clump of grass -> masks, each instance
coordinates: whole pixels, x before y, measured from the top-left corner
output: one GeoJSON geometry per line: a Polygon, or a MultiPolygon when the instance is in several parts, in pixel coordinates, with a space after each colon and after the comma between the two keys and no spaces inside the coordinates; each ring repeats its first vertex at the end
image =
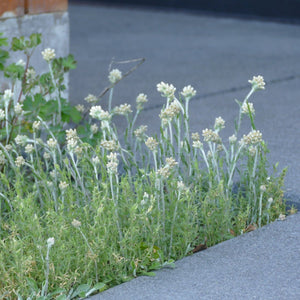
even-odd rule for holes
{"type": "Polygon", "coordinates": [[[1,297],[8,298],[69,299],[88,296],[92,293],[120,283],[139,275],[153,275],[152,271],[165,266],[172,266],[175,260],[191,253],[197,245],[205,240],[209,246],[245,232],[249,226],[262,226],[272,221],[284,212],[283,185],[285,170],[279,176],[275,170],[270,174],[267,158],[268,149],[260,131],[255,126],[255,109],[249,98],[254,92],[264,89],[265,84],[262,76],[252,77],[250,91],[242,102],[238,102],[236,126],[231,136],[225,141],[221,136],[226,123],[222,117],[216,118],[212,127],[191,134],[189,127],[189,102],[196,94],[196,90],[189,85],[177,94],[173,85],[162,82],[157,85],[157,90],[167,100],[160,113],[161,124],[159,134],[148,137],[146,124],[136,128],[135,124],[148,100],[147,96],[142,93],[137,96],[135,110],[129,103],[113,106],[113,92],[118,82],[125,77],[119,69],[113,69],[109,75],[107,111],[97,103],[106,93],[102,93],[100,98],[89,94],[85,99],[88,107],[78,106],[74,108],[62,98],[64,73],[75,67],[76,63],[72,56],[56,59],[54,50],[48,48],[41,53],[49,68],[49,73],[37,75],[29,62],[33,51],[40,43],[40,35],[32,35],[27,43],[23,38],[13,40],[12,49],[23,51],[27,60],[25,64],[19,63],[5,67],[4,72],[12,81],[10,89],[0,96],[0,168],[0,212],[1,222],[0,283],[1,297]],[[127,121],[125,136],[120,138],[114,121],[117,114],[123,116],[127,121]],[[242,121],[248,122],[249,132],[243,135],[240,131],[242,121]],[[68,126],[69,121],[76,123],[73,127],[68,126]]]}

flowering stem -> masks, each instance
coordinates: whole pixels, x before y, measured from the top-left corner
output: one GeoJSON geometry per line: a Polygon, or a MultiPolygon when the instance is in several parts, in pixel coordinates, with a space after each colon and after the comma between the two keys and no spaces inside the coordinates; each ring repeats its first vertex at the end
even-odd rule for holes
{"type": "Polygon", "coordinates": [[[112,102],[113,92],[114,88],[112,88],[110,89],[109,98],[108,111],[111,112],[111,108],[112,102]]]}
{"type": "Polygon", "coordinates": [[[176,219],[177,213],[178,205],[181,195],[181,191],[179,188],[177,200],[175,206],[173,217],[173,220],[171,226],[170,240],[169,251],[169,258],[171,257],[172,251],[173,235],[174,227],[176,219]]]}

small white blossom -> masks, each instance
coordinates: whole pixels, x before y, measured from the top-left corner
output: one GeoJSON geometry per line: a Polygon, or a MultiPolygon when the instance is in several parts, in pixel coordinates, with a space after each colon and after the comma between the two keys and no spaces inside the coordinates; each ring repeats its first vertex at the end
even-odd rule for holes
{"type": "Polygon", "coordinates": [[[74,139],[77,140],[79,139],[77,134],[77,130],[75,129],[68,129],[70,130],[66,130],[66,140],[74,139]]]}
{"type": "Polygon", "coordinates": [[[25,148],[25,152],[29,154],[33,152],[34,150],[34,148],[32,144],[27,144],[25,148]]]}
{"type": "Polygon", "coordinates": [[[36,73],[34,69],[32,68],[28,68],[26,72],[26,80],[27,84],[28,84],[34,81],[35,79],[36,73]]]}
{"type": "Polygon", "coordinates": [[[47,181],[47,186],[50,188],[54,187],[53,186],[53,182],[51,181],[47,181]]]}
{"type": "Polygon", "coordinates": [[[64,181],[60,181],[59,186],[60,190],[62,191],[66,190],[69,185],[69,184],[64,181]]]}
{"type": "Polygon", "coordinates": [[[84,98],[85,101],[89,103],[94,103],[98,101],[96,100],[98,100],[96,96],[92,94],[90,94],[84,98]]]}
{"type": "Polygon", "coordinates": [[[189,86],[184,87],[181,93],[182,96],[186,98],[186,100],[188,100],[195,96],[196,95],[196,91],[191,85],[187,85],[189,86]]]}
{"type": "Polygon", "coordinates": [[[51,138],[47,141],[47,145],[52,149],[56,149],[55,148],[57,145],[57,141],[52,138],[51,138]]]}
{"type": "Polygon", "coordinates": [[[3,98],[5,102],[6,102],[12,99],[14,95],[14,94],[10,89],[6,89],[4,92],[3,98]]]}
{"type": "Polygon", "coordinates": [[[262,135],[260,131],[258,130],[253,130],[247,135],[243,135],[241,142],[242,143],[246,145],[253,145],[258,144],[262,142],[262,135]]]}
{"type": "Polygon", "coordinates": [[[118,143],[114,140],[105,141],[105,139],[103,142],[102,140],[100,145],[105,149],[109,151],[117,151],[119,147],[118,143]]]}
{"type": "Polygon", "coordinates": [[[40,121],[34,121],[32,127],[34,131],[36,131],[40,129],[41,123],[40,121]]]}
{"type": "Polygon", "coordinates": [[[192,133],[191,136],[192,140],[195,141],[200,141],[200,136],[198,132],[194,132],[196,133],[192,133]]]}
{"type": "Polygon", "coordinates": [[[222,117],[218,117],[215,119],[215,123],[214,126],[215,130],[220,129],[226,128],[225,127],[225,122],[223,118],[222,117]]]}
{"type": "Polygon", "coordinates": [[[45,50],[41,52],[44,60],[48,62],[48,63],[55,58],[56,54],[55,56],[55,49],[47,48],[45,50]]]}
{"type": "Polygon", "coordinates": [[[280,214],[278,220],[283,221],[286,219],[286,215],[282,214],[280,214]]]}
{"type": "Polygon", "coordinates": [[[175,94],[176,88],[171,84],[169,84],[162,82],[158,84],[157,85],[157,91],[161,93],[163,97],[172,98],[174,97],[174,92],[175,94]]]}
{"type": "Polygon", "coordinates": [[[50,153],[46,152],[44,152],[43,157],[45,160],[49,160],[51,157],[50,153]]]}
{"type": "Polygon", "coordinates": [[[267,191],[266,190],[266,186],[265,185],[261,185],[260,187],[260,191],[263,192],[267,191]]]}
{"type": "Polygon", "coordinates": [[[77,147],[77,143],[78,143],[77,139],[71,138],[72,139],[68,139],[67,142],[67,147],[68,151],[73,152],[76,147],[77,147]]]}
{"type": "Polygon", "coordinates": [[[146,125],[142,125],[134,131],[134,135],[139,139],[143,139],[145,135],[145,133],[147,130],[148,126],[146,125]]]}
{"type": "Polygon", "coordinates": [[[92,158],[93,165],[94,163],[95,165],[100,163],[100,160],[98,156],[96,156],[92,158]]]}
{"type": "Polygon", "coordinates": [[[6,162],[6,158],[2,151],[0,149],[0,165],[4,165],[6,162]]]}
{"type": "Polygon", "coordinates": [[[54,245],[55,241],[54,237],[49,238],[47,240],[47,244],[48,248],[50,248],[54,245]]]}
{"type": "Polygon", "coordinates": [[[192,147],[196,148],[200,148],[199,149],[203,147],[203,144],[199,141],[201,140],[197,140],[193,141],[192,147]]]}
{"type": "Polygon", "coordinates": [[[106,166],[107,167],[107,171],[111,174],[117,174],[118,168],[118,164],[119,162],[117,158],[117,153],[115,153],[111,152],[107,157],[109,160],[106,166]]]}
{"type": "Polygon", "coordinates": [[[221,142],[221,138],[219,137],[218,133],[217,133],[210,129],[206,129],[202,131],[202,136],[204,137],[204,141],[206,142],[210,142],[219,143],[221,142]]]}
{"type": "Polygon", "coordinates": [[[4,120],[5,118],[5,113],[3,109],[0,109],[0,121],[4,120]]]}
{"type": "Polygon", "coordinates": [[[25,164],[25,160],[23,156],[18,156],[15,161],[16,166],[19,167],[20,167],[25,164]]]}
{"type": "Polygon", "coordinates": [[[117,69],[112,69],[114,70],[110,71],[108,78],[111,83],[114,84],[120,80],[122,79],[122,73],[121,71],[117,69]]]}
{"type": "Polygon", "coordinates": [[[15,141],[17,145],[21,145],[25,146],[26,143],[28,139],[28,137],[24,135],[17,135],[15,139],[15,141]]]}
{"type": "Polygon", "coordinates": [[[19,66],[25,67],[26,64],[23,59],[21,59],[15,64],[19,66]]]}
{"type": "Polygon", "coordinates": [[[73,227],[78,228],[81,226],[81,222],[75,219],[73,219],[73,221],[71,223],[73,227]]]}
{"type": "Polygon", "coordinates": [[[137,96],[136,100],[137,108],[137,110],[142,110],[143,108],[144,103],[148,102],[147,95],[145,94],[141,93],[137,96]]]}
{"type": "Polygon", "coordinates": [[[253,76],[252,80],[248,80],[249,83],[251,83],[254,90],[260,90],[265,89],[265,84],[263,76],[257,75],[259,76],[253,76]]]}
{"type": "Polygon", "coordinates": [[[230,144],[234,144],[237,140],[237,138],[233,133],[233,135],[229,137],[229,140],[230,144]]]}
{"type": "Polygon", "coordinates": [[[22,106],[24,106],[22,104],[18,103],[17,103],[14,108],[14,110],[17,115],[21,115],[23,112],[22,106]]]}
{"type": "Polygon", "coordinates": [[[104,121],[109,121],[111,117],[111,114],[110,116],[109,112],[104,111],[101,106],[92,106],[90,110],[90,116],[93,118],[104,121]]]}
{"type": "Polygon", "coordinates": [[[11,151],[13,147],[12,146],[11,144],[7,144],[5,147],[7,151],[11,151]]]}
{"type": "Polygon", "coordinates": [[[98,132],[99,128],[97,124],[92,124],[90,128],[92,133],[95,134],[98,132]]]}
{"type": "Polygon", "coordinates": [[[248,114],[248,116],[250,112],[252,114],[250,115],[255,115],[255,110],[253,104],[254,103],[248,102],[244,102],[241,108],[241,113],[244,114],[248,114]]]}
{"type": "Polygon", "coordinates": [[[156,151],[157,150],[158,142],[152,137],[148,137],[148,138],[145,143],[148,148],[152,151],[156,151]]]}
{"type": "Polygon", "coordinates": [[[76,111],[83,113],[85,109],[84,106],[84,105],[79,104],[74,107],[78,110],[76,111]]]}
{"type": "Polygon", "coordinates": [[[116,114],[123,115],[127,115],[132,112],[131,105],[126,103],[124,104],[119,105],[121,106],[116,106],[114,109],[114,113],[116,114]]]}

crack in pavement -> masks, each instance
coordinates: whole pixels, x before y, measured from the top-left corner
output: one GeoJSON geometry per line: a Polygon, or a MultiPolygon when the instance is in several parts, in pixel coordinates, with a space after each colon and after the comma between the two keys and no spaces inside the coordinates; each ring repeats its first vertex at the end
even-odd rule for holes
{"type": "MultiPolygon", "coordinates": [[[[220,95],[229,94],[235,92],[244,90],[249,89],[249,84],[247,85],[239,86],[221,90],[214,92],[207,92],[209,93],[200,94],[191,99],[190,101],[196,101],[202,99],[220,95]]],[[[267,85],[271,85],[279,83],[284,82],[290,81],[295,79],[300,78],[300,74],[295,74],[297,75],[292,75],[280,78],[273,79],[265,82],[267,85]]],[[[153,105],[143,109],[145,110],[143,111],[150,111],[159,108],[161,108],[161,104],[155,104],[157,105],[153,105]]]]}

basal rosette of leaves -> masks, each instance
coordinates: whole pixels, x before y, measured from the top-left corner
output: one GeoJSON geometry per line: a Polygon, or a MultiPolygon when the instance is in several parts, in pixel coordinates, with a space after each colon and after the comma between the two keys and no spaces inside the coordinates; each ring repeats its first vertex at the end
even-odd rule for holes
{"type": "Polygon", "coordinates": [[[155,136],[148,136],[146,125],[136,126],[136,122],[148,100],[147,95],[141,93],[137,95],[135,106],[125,103],[119,106],[113,106],[113,93],[118,83],[129,74],[116,69],[111,70],[108,76],[109,84],[99,96],[88,94],[83,105],[73,107],[63,96],[65,74],[77,66],[72,55],[62,58],[56,58],[55,49],[45,49],[40,53],[50,71],[44,74],[37,74],[30,62],[33,53],[41,42],[40,34],[32,34],[29,39],[13,38],[10,51],[20,51],[25,59],[6,66],[8,55],[6,38],[0,38],[0,69],[10,81],[10,85],[0,96],[0,277],[0,297],[6,299],[71,299],[87,296],[140,275],[154,275],[153,270],[174,265],[174,260],[269,223],[285,212],[283,197],[284,169],[281,174],[271,170],[267,158],[268,149],[261,132],[255,126],[255,106],[249,100],[253,93],[265,88],[263,76],[252,77],[250,91],[242,102],[237,101],[237,116],[234,133],[223,141],[222,132],[226,122],[220,117],[216,118],[212,127],[191,134],[189,127],[189,102],[196,94],[196,90],[189,85],[178,93],[173,85],[162,82],[157,85],[157,90],[166,101],[159,116],[161,121],[160,132],[155,136]],[[125,135],[120,138],[115,122],[116,116],[123,116],[127,121],[125,135]],[[249,132],[240,132],[241,122],[248,122],[249,132]],[[107,98],[107,111],[98,103],[107,98]]]}

